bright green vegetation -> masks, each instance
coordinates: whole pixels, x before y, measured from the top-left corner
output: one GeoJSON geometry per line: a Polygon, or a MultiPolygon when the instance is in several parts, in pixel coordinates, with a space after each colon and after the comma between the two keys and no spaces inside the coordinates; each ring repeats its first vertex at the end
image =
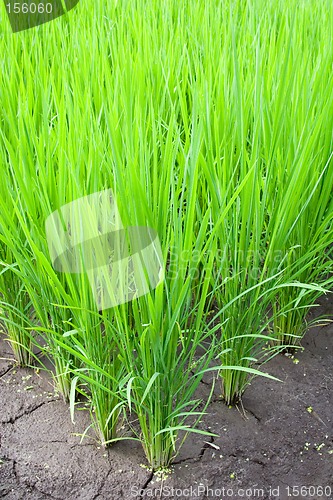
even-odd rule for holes
{"type": "MultiPolygon", "coordinates": [[[[288,0],[165,1],[145,0],[101,2],[82,0],[69,15],[35,29],[13,35],[0,34],[1,61],[0,82],[0,264],[1,318],[19,364],[31,364],[36,355],[35,343],[53,360],[55,382],[74,412],[77,394],[85,394],[91,406],[91,421],[103,445],[127,437],[121,429],[124,418],[141,442],[149,463],[155,468],[171,463],[188,432],[202,432],[197,425],[209,402],[198,399],[196,391],[206,370],[218,375],[227,404],[238,401],[259,365],[283,349],[298,345],[307,327],[305,316],[320,295],[332,286],[333,88],[333,6],[331,0],[288,0]],[[105,311],[97,312],[87,275],[57,273],[49,258],[44,221],[55,210],[80,197],[111,187],[125,226],[150,226],[158,232],[164,256],[166,278],[152,293],[105,311]]],[[[7,24],[3,4],[0,8],[0,26],[7,24]]]]}

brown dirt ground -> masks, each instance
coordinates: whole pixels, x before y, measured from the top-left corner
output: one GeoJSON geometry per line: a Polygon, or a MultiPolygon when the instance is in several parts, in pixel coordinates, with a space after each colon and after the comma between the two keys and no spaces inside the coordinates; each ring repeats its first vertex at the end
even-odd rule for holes
{"type": "MultiPolygon", "coordinates": [[[[120,442],[107,451],[100,447],[92,437],[86,437],[81,445],[78,433],[82,433],[89,424],[89,416],[87,411],[76,412],[75,427],[71,422],[68,407],[55,392],[50,377],[47,373],[18,368],[13,365],[9,347],[2,339],[0,348],[0,363],[0,497],[9,500],[37,500],[48,499],[71,500],[99,500],[140,498],[237,499],[285,499],[295,497],[309,499],[333,499],[333,324],[312,328],[303,339],[304,352],[296,352],[297,364],[289,357],[280,354],[265,366],[265,370],[281,379],[282,383],[256,377],[242,399],[243,406],[228,408],[217,397],[213,400],[203,421],[203,427],[220,436],[213,439],[194,434],[189,437],[170,471],[162,477],[157,477],[144,467],[145,458],[139,443],[132,441],[120,442]],[[326,494],[321,489],[316,487],[326,487],[326,494]]],[[[333,315],[332,300],[324,296],[315,314],[333,315]]],[[[208,387],[203,383],[200,390],[207,393],[208,387]]]]}

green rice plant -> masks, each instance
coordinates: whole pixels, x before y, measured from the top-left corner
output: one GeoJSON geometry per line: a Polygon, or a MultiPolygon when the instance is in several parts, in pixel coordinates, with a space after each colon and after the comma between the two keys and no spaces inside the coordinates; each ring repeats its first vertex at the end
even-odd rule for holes
{"type": "MultiPolygon", "coordinates": [[[[148,462],[154,470],[169,465],[177,455],[188,433],[210,434],[197,426],[210,400],[203,402],[196,396],[196,391],[206,371],[223,369],[236,371],[238,367],[219,366],[216,361],[215,334],[220,328],[219,313],[210,318],[214,293],[209,292],[214,260],[214,239],[205,239],[210,211],[204,217],[199,234],[193,239],[191,219],[192,214],[191,205],[197,203],[193,197],[185,213],[185,239],[183,232],[183,221],[178,216],[177,204],[175,205],[172,223],[173,250],[178,256],[184,254],[184,241],[194,247],[188,250],[187,255],[200,255],[199,259],[188,259],[187,264],[167,271],[166,279],[151,293],[102,313],[105,330],[113,333],[113,340],[118,360],[124,369],[123,378],[118,375],[119,392],[115,393],[109,386],[103,386],[108,376],[111,382],[114,376],[100,361],[100,352],[106,351],[110,355],[113,343],[104,338],[105,343],[97,344],[95,356],[84,361],[88,375],[83,377],[118,402],[115,406],[109,406],[108,422],[122,410],[127,410],[130,425],[136,439],[141,440],[148,462]],[[203,271],[197,283],[196,293],[191,297],[191,287],[200,261],[203,271]],[[132,423],[132,412],[140,427],[132,423]],[[101,377],[97,383],[97,373],[101,377]]],[[[77,357],[83,360],[86,342],[80,343],[77,330],[73,330],[77,357]]],[[[129,436],[116,435],[107,442],[101,441],[106,445],[129,436]]],[[[76,369],[74,381],[81,377],[83,369],[76,369]]],[[[196,176],[198,169],[190,169],[188,176],[196,176]]],[[[249,373],[258,374],[257,370],[242,368],[249,373]]],[[[100,425],[100,415],[96,414],[96,419],[100,425]]],[[[66,348],[60,339],[60,347],[66,348]]]]}
{"type": "MultiPolygon", "coordinates": [[[[29,296],[21,279],[17,264],[13,254],[3,241],[2,233],[5,233],[4,221],[1,217],[0,222],[0,317],[6,328],[7,339],[11,345],[15,359],[20,366],[26,366],[30,365],[35,357],[33,351],[33,338],[31,333],[27,329],[30,325],[33,313],[29,296]]],[[[10,204],[10,198],[9,193],[4,192],[2,195],[2,203],[6,205],[10,204]]],[[[14,213],[9,211],[11,219],[10,223],[14,226],[17,221],[14,213]]]]}
{"type": "Polygon", "coordinates": [[[6,340],[10,343],[15,360],[19,366],[30,366],[34,358],[33,349],[33,338],[31,332],[26,328],[29,328],[32,314],[31,303],[28,295],[15,268],[15,264],[10,263],[9,252],[1,252],[6,260],[0,260],[0,320],[4,327],[3,333],[6,335],[6,340]]]}
{"type": "MultiPolygon", "coordinates": [[[[291,222],[287,242],[284,243],[285,247],[284,255],[281,261],[286,263],[284,276],[287,280],[291,276],[303,282],[317,284],[330,290],[332,286],[332,259],[330,253],[330,249],[333,240],[332,209],[331,189],[332,185],[332,175],[328,176],[322,186],[319,183],[331,161],[331,155],[315,186],[304,203],[299,209],[297,217],[291,222]]],[[[272,325],[278,341],[282,345],[298,345],[307,329],[306,316],[309,310],[314,305],[321,292],[315,289],[300,291],[292,288],[279,291],[272,304],[273,311],[280,314],[274,314],[275,320],[272,325]]],[[[297,179],[296,183],[301,184],[301,179],[297,179]]],[[[279,248],[281,248],[281,242],[278,242],[279,248]]],[[[279,240],[277,235],[275,242],[279,240]]]]}
{"type": "MultiPolygon", "coordinates": [[[[45,228],[39,227],[30,220],[21,215],[17,208],[19,222],[18,227],[23,231],[26,241],[24,247],[17,247],[15,228],[2,236],[11,247],[20,268],[22,280],[25,284],[35,311],[36,323],[29,329],[39,333],[44,342],[42,346],[44,354],[50,356],[55,368],[55,381],[58,389],[68,401],[74,401],[77,379],[73,380],[72,374],[75,368],[80,375],[80,380],[89,384],[85,394],[90,402],[93,417],[97,422],[98,435],[103,443],[115,437],[118,415],[116,411],[110,419],[112,408],[118,404],[114,389],[112,398],[105,390],[111,383],[110,377],[113,373],[112,383],[118,386],[123,368],[118,361],[116,348],[112,348],[112,338],[104,327],[99,312],[93,309],[94,304],[87,276],[83,275],[60,274],[55,271],[47,255],[48,251],[45,238],[45,228]],[[88,360],[92,360],[103,370],[107,370],[107,378],[95,370],[89,371],[88,360]],[[73,347],[78,345],[76,335],[81,342],[80,357],[73,351],[73,347]],[[103,392],[98,386],[103,380],[103,392]],[[32,239],[31,234],[35,235],[37,243],[32,239]],[[89,383],[92,379],[96,384],[89,383]],[[61,342],[57,342],[60,336],[61,342]]],[[[17,195],[21,205],[28,203],[28,199],[21,198],[17,195]]],[[[43,197],[34,200],[34,206],[38,206],[35,202],[43,203],[43,197]]],[[[4,206],[3,217],[7,214],[4,206]]]]}
{"type": "MultiPolygon", "coordinates": [[[[200,199],[202,204],[212,201],[212,228],[216,228],[218,219],[224,214],[224,220],[217,230],[218,250],[212,284],[218,280],[223,284],[216,293],[217,304],[222,314],[224,329],[220,346],[229,348],[222,358],[222,364],[248,366],[261,361],[264,353],[272,355],[272,350],[266,351],[265,345],[285,331],[284,321],[287,315],[290,330],[285,342],[290,343],[297,328],[292,323],[303,319],[308,306],[332,283],[323,277],[331,269],[324,251],[332,242],[330,212],[332,175],[327,160],[332,148],[332,112],[328,117],[327,109],[332,109],[331,77],[325,61],[332,58],[331,47],[324,43],[325,58],[315,38],[320,31],[320,40],[326,40],[331,29],[332,8],[325,2],[317,4],[317,15],[313,24],[313,6],[275,3],[259,7],[259,2],[249,2],[246,6],[238,4],[225,16],[226,11],[217,11],[224,43],[220,46],[214,43],[215,33],[198,35],[205,49],[202,61],[204,80],[201,85],[204,90],[200,103],[201,114],[205,116],[205,155],[211,168],[205,167],[200,199]],[[287,258],[291,249],[299,245],[303,250],[292,267],[287,258]],[[304,26],[312,26],[309,30],[300,33],[295,27],[300,17],[304,26]]],[[[249,380],[249,374],[239,371],[223,373],[223,391],[227,404],[240,398],[249,380]]]]}
{"type": "MultiPolygon", "coordinates": [[[[267,122],[265,133],[266,141],[262,143],[263,156],[270,167],[265,182],[267,189],[267,208],[269,219],[266,229],[269,243],[265,271],[273,273],[285,266],[283,274],[285,281],[295,279],[304,283],[320,285],[318,290],[301,290],[297,287],[280,289],[272,301],[274,335],[280,345],[298,345],[306,329],[305,316],[321,292],[320,287],[331,288],[331,281],[328,277],[333,266],[327,251],[332,243],[332,142],[332,113],[328,111],[333,108],[332,77],[325,61],[332,59],[332,47],[324,42],[331,34],[332,7],[324,2],[318,5],[314,18],[312,7],[304,3],[295,9],[293,5],[288,14],[289,22],[280,28],[280,37],[286,49],[283,64],[275,65],[273,81],[281,83],[276,88],[267,86],[264,103],[267,122]],[[275,133],[269,130],[269,123],[276,123],[275,133]],[[303,26],[308,26],[307,30],[298,31],[299,22],[303,26]]],[[[282,54],[271,44],[267,52],[270,60],[278,61],[282,54]]]]}
{"type": "Polygon", "coordinates": [[[1,269],[0,274],[0,317],[6,328],[6,338],[10,343],[13,351],[14,357],[19,366],[27,366],[31,365],[34,357],[33,350],[34,343],[31,332],[29,331],[31,315],[31,305],[29,297],[21,282],[21,280],[13,270],[13,265],[4,262],[0,262],[1,269]]]}
{"type": "MultiPolygon", "coordinates": [[[[206,348],[212,344],[211,336],[218,327],[207,322],[209,306],[213,296],[208,294],[213,257],[213,252],[203,252],[207,239],[207,231],[210,213],[208,209],[196,234],[193,230],[196,220],[197,198],[186,196],[186,192],[196,192],[200,173],[199,159],[201,131],[200,121],[194,114],[191,127],[191,139],[182,143],[180,139],[181,132],[172,115],[166,139],[161,144],[164,159],[169,158],[168,169],[160,169],[159,155],[154,156],[158,160],[151,165],[147,162],[142,165],[142,182],[137,177],[134,165],[125,170],[116,166],[114,174],[118,187],[117,191],[122,220],[126,223],[133,221],[138,225],[146,224],[157,228],[161,242],[166,269],[166,278],[153,292],[134,301],[130,304],[117,307],[112,313],[113,323],[108,323],[118,335],[122,362],[129,378],[123,392],[123,399],[130,413],[134,412],[138,420],[139,430],[134,427],[135,435],[142,443],[148,462],[154,469],[169,465],[181,446],[178,436],[180,432],[204,432],[197,429],[195,423],[202,413],[195,392],[205,371],[214,357],[215,350],[206,348]],[[204,270],[198,281],[195,300],[192,293],[197,263],[194,257],[198,254],[204,270]],[[153,218],[155,212],[160,222],[156,227],[153,218]],[[204,348],[204,355],[198,356],[198,349],[204,348]],[[126,194],[127,189],[132,195],[131,200],[126,194]],[[150,199],[152,207],[146,207],[150,199]],[[126,205],[122,204],[122,200],[126,200],[126,205]]],[[[121,155],[128,155],[128,150],[122,147],[120,136],[113,136],[112,142],[121,166],[121,155]]],[[[165,135],[163,122],[150,122],[156,137],[165,135]]]]}
{"type": "Polygon", "coordinates": [[[122,423],[121,415],[124,407],[121,390],[128,380],[124,366],[121,361],[118,338],[119,332],[110,327],[105,318],[106,313],[100,314],[94,310],[86,310],[81,307],[71,309],[73,316],[67,324],[67,331],[60,333],[56,330],[48,330],[48,334],[53,337],[55,345],[59,348],[58,357],[62,357],[65,352],[72,361],[68,368],[70,376],[70,386],[69,399],[72,422],[75,422],[74,412],[76,404],[77,395],[83,397],[89,407],[91,423],[82,436],[85,436],[90,427],[94,428],[99,443],[105,446],[119,438],[119,434],[122,423]],[[69,337],[72,342],[67,342],[69,337]]]}
{"type": "MultiPolygon", "coordinates": [[[[195,393],[206,370],[211,369],[218,371],[221,367],[217,360],[214,338],[220,328],[219,311],[210,319],[219,281],[211,286],[217,247],[216,231],[209,235],[212,214],[210,206],[201,214],[198,197],[189,195],[200,190],[201,175],[204,161],[202,157],[203,121],[194,108],[187,134],[182,131],[174,120],[174,111],[171,117],[167,136],[161,143],[162,154],[153,156],[155,160],[151,166],[148,161],[143,163],[140,171],[142,180],[138,179],[134,163],[125,169],[120,167],[126,162],[128,152],[120,135],[112,133],[111,139],[117,161],[114,171],[118,204],[124,224],[150,225],[158,230],[166,265],[165,281],[152,293],[133,301],[130,305],[119,306],[110,313],[109,327],[114,329],[115,337],[119,339],[119,352],[129,378],[123,392],[123,401],[136,416],[140,426],[139,432],[134,426],[137,437],[142,443],[149,464],[155,469],[169,464],[176,456],[182,443],[178,433],[205,432],[195,427],[203,412],[195,393]],[[159,156],[169,159],[168,169],[160,169],[159,156]],[[149,213],[156,213],[156,220],[161,221],[157,227],[149,213]]],[[[153,137],[163,137],[164,132],[162,123],[152,121],[153,137]]],[[[237,364],[230,367],[225,364],[222,369],[238,371],[237,364]]],[[[224,220],[221,213],[217,226],[224,220]]],[[[252,370],[241,366],[241,370],[247,372],[252,370]]],[[[155,146],[153,142],[150,147],[154,150],[155,146]]]]}
{"type": "MultiPolygon", "coordinates": [[[[15,280],[24,290],[30,304],[33,324],[30,320],[30,332],[42,326],[47,330],[55,324],[59,328],[63,328],[64,323],[69,317],[67,309],[64,316],[57,306],[60,301],[62,287],[45,255],[47,251],[46,242],[39,249],[35,240],[38,217],[33,218],[36,198],[28,195],[24,181],[20,177],[20,172],[17,168],[13,178],[9,172],[5,178],[7,182],[3,184],[12,194],[12,198],[0,200],[2,217],[1,232],[1,240],[15,264],[15,280]],[[16,189],[13,190],[13,181],[16,189]],[[58,288],[55,286],[58,280],[58,288]]],[[[59,389],[67,400],[69,396],[70,386],[68,379],[68,366],[70,361],[54,356],[55,364],[55,378],[59,389]]],[[[34,343],[39,350],[45,346],[45,341],[39,340],[35,337],[34,343]]],[[[50,337],[46,353],[59,348],[54,345],[50,337]]],[[[6,301],[9,306],[6,310],[11,310],[12,303],[6,301]]],[[[24,316],[24,309],[20,310],[20,317],[24,316]]],[[[66,305],[71,299],[66,295],[66,305]]],[[[30,340],[32,339],[31,333],[27,334],[30,340]]]]}
{"type": "Polygon", "coordinates": [[[312,247],[307,247],[306,251],[297,248],[291,249],[287,258],[288,265],[285,269],[283,279],[286,279],[286,275],[314,285],[308,288],[288,287],[282,289],[278,289],[272,300],[272,323],[269,328],[274,332],[274,340],[278,345],[283,346],[287,349],[299,346],[304,335],[309,327],[321,321],[323,318],[317,318],[309,324],[306,319],[308,313],[315,305],[316,300],[321,296],[325,289],[325,293],[332,289],[332,261],[327,250],[332,241],[332,236],[331,232],[326,232],[320,241],[316,241],[316,245],[312,247]],[[290,259],[290,254],[301,253],[294,262],[295,254],[290,259]],[[289,262],[292,258],[293,263],[289,262]]]}

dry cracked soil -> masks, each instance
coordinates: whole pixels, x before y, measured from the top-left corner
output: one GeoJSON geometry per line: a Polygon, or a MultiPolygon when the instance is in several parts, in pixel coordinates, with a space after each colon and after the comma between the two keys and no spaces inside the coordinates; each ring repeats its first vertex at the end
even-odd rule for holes
{"type": "MultiPolygon", "coordinates": [[[[140,443],[133,441],[122,441],[106,450],[99,446],[91,430],[80,444],[81,435],[89,424],[89,411],[78,411],[72,424],[68,407],[55,391],[50,375],[46,372],[17,368],[13,362],[9,346],[3,339],[0,343],[0,497],[9,500],[99,500],[140,498],[223,499],[286,499],[296,497],[304,499],[333,499],[333,323],[310,328],[303,341],[304,351],[297,351],[294,356],[279,355],[265,365],[264,370],[281,379],[282,383],[260,377],[255,378],[244,395],[241,406],[229,408],[216,396],[211,403],[201,425],[219,437],[210,438],[197,434],[190,435],[170,470],[157,475],[148,470],[140,443]]],[[[315,312],[333,317],[332,299],[323,296],[315,312]]],[[[204,381],[201,385],[202,394],[207,394],[209,388],[204,381]]]]}

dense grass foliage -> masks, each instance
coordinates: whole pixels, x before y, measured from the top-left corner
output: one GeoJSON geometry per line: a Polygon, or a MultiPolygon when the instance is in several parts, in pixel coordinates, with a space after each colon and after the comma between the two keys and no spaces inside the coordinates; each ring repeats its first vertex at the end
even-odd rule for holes
{"type": "Polygon", "coordinates": [[[53,22],[14,35],[10,34],[4,6],[0,4],[0,58],[0,268],[1,318],[19,364],[37,362],[36,346],[54,362],[56,383],[73,411],[78,392],[90,400],[92,422],[102,443],[109,444],[128,435],[120,432],[124,418],[143,445],[148,461],[154,468],[171,463],[188,431],[201,432],[196,426],[207,404],[197,399],[196,391],[204,373],[213,368],[221,376],[223,395],[228,405],[240,399],[257,366],[286,347],[297,346],[306,329],[306,314],[320,294],[331,288],[333,228],[332,224],[333,150],[333,6],[331,0],[272,0],[180,1],[133,0],[94,2],[81,0],[75,10],[53,22]],[[112,188],[124,226],[148,226],[158,231],[165,265],[165,280],[147,295],[105,311],[97,311],[86,274],[59,273],[53,269],[46,240],[45,221],[52,212],[79,197],[112,188]]]}

